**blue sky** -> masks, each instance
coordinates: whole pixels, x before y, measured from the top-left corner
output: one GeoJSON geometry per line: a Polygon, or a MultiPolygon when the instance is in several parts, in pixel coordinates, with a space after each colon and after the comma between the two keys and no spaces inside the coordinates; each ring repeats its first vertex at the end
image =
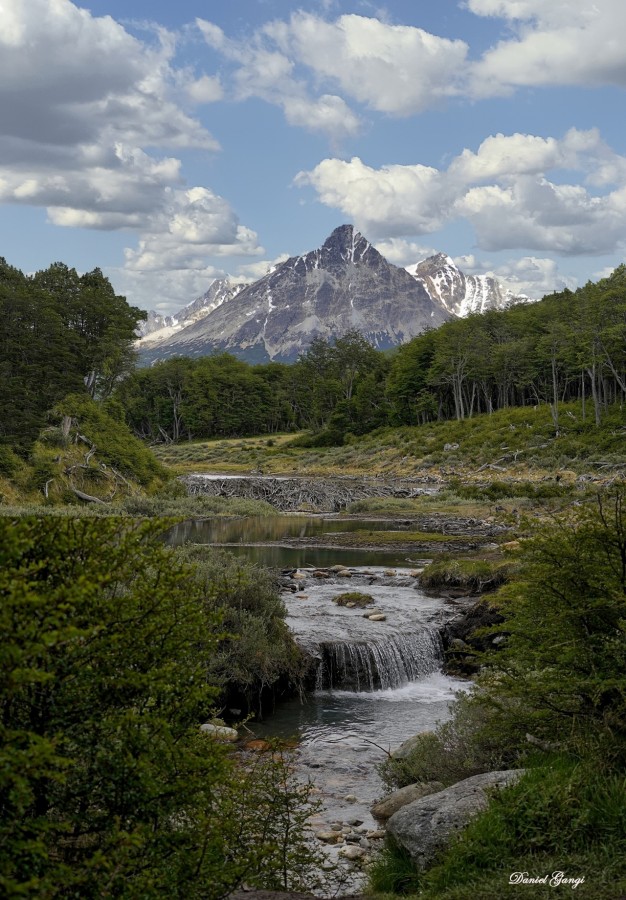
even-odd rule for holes
{"type": "Polygon", "coordinates": [[[119,292],[140,307],[170,312],[195,299],[216,276],[254,280],[278,260],[313,249],[339,224],[352,221],[394,264],[408,265],[439,249],[450,254],[466,272],[493,272],[514,290],[534,296],[599,277],[624,261],[626,236],[626,132],[623,125],[626,78],[626,4],[621,0],[438,0],[393,0],[383,5],[363,0],[318,0],[297,5],[279,0],[240,0],[234,2],[139,0],[2,0],[0,14],[0,254],[29,273],[60,259],[81,271],[101,266],[119,292]]]}

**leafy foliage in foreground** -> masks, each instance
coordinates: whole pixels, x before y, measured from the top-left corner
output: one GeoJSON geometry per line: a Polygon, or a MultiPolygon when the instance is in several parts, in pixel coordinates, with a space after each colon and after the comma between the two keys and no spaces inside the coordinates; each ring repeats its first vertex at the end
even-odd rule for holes
{"type": "Polygon", "coordinates": [[[218,643],[220,623],[192,571],[179,563],[158,538],[164,523],[138,524],[126,520],[46,519],[0,520],[0,892],[3,896],[32,898],[161,897],[221,898],[243,880],[268,887],[306,886],[313,861],[303,839],[303,826],[308,789],[295,785],[286,766],[271,758],[248,771],[198,727],[209,715],[217,694],[206,678],[218,643]]]}
{"type": "Polygon", "coordinates": [[[538,737],[561,743],[574,753],[595,752],[626,767],[626,487],[619,486],[598,495],[596,503],[583,506],[575,517],[557,519],[549,526],[540,527],[532,538],[524,542],[519,575],[497,595],[510,635],[503,651],[492,662],[495,695],[507,701],[498,705],[498,715],[504,726],[513,719],[538,737]]]}

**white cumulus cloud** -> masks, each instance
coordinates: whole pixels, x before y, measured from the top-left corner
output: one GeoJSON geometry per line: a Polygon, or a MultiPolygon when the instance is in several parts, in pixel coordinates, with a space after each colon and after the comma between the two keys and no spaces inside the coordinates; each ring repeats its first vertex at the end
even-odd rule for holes
{"type": "Polygon", "coordinates": [[[194,103],[216,102],[224,93],[218,75],[196,75],[175,65],[176,36],[157,27],[142,41],[109,16],[97,17],[67,0],[0,0],[0,202],[45,207],[50,223],[64,227],[132,231],[139,235],[138,246],[126,250],[126,283],[133,288],[132,300],[150,306],[152,289],[159,279],[167,291],[174,291],[174,281],[183,289],[220,273],[207,259],[227,255],[256,256],[262,253],[255,232],[241,224],[227,200],[204,187],[185,187],[181,161],[170,152],[192,148],[210,152],[219,151],[219,143],[188,110],[194,103]],[[140,279],[151,272],[152,283],[140,279]]]}
{"type": "Polygon", "coordinates": [[[596,130],[584,131],[572,129],[559,139],[517,134],[508,136],[496,135],[485,139],[476,152],[466,149],[451,161],[446,170],[420,165],[389,165],[374,169],[356,157],[351,160],[325,159],[312,170],[298,173],[295,184],[313,186],[323,204],[339,209],[358,226],[380,240],[432,233],[451,221],[462,219],[473,225],[477,246],[484,250],[523,249],[576,255],[608,253],[624,246],[626,239],[626,160],[605,144],[596,130]]]}
{"type": "Polygon", "coordinates": [[[550,0],[468,0],[467,6],[475,15],[496,17],[506,20],[514,29],[514,36],[503,39],[492,48],[473,66],[469,82],[469,91],[477,96],[489,96],[525,85],[611,85],[626,86],[626,52],[623,35],[626,25],[626,5],[620,0],[550,0]]]}

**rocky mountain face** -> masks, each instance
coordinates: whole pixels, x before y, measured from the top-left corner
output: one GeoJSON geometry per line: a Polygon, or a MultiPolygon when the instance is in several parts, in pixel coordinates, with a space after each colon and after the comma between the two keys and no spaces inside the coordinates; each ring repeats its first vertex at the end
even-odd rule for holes
{"type": "Polygon", "coordinates": [[[224,302],[238,294],[246,285],[242,283],[237,283],[229,279],[214,280],[206,292],[176,313],[170,316],[163,316],[152,310],[148,312],[148,319],[139,326],[139,350],[142,351],[149,347],[154,349],[170,339],[175,334],[205,317],[224,302]]]}
{"type": "Polygon", "coordinates": [[[329,339],[338,337],[350,330],[357,330],[376,347],[384,349],[407,341],[429,326],[436,327],[451,316],[440,299],[431,296],[422,280],[391,264],[351,225],[343,225],[333,231],[322,247],[305,255],[290,258],[258,281],[242,289],[198,320],[177,331],[156,347],[139,346],[145,362],[174,355],[198,356],[217,351],[228,351],[254,362],[268,360],[293,361],[318,337],[329,339]]]}
{"type": "Polygon", "coordinates": [[[447,311],[455,316],[464,317],[472,313],[482,313],[490,309],[504,309],[516,302],[529,302],[529,298],[523,295],[515,295],[509,290],[505,290],[498,280],[489,275],[465,275],[455,264],[449,256],[439,253],[407,268],[408,272],[421,284],[432,298],[440,301],[447,311]]]}

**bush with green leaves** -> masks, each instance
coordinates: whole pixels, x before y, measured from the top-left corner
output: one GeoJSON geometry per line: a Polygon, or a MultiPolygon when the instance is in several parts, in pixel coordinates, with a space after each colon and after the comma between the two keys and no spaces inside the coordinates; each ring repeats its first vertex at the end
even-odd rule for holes
{"type": "Polygon", "coordinates": [[[201,584],[162,542],[163,522],[138,523],[123,519],[47,518],[0,521],[0,893],[5,897],[83,899],[107,896],[129,898],[185,897],[218,900],[244,880],[261,886],[302,887],[309,876],[305,861],[310,852],[303,831],[308,788],[292,781],[289,768],[270,756],[251,771],[198,727],[211,715],[217,692],[208,681],[222,626],[201,584]]]}
{"type": "Polygon", "coordinates": [[[393,790],[418,782],[440,781],[446,786],[483,772],[505,768],[515,761],[515,742],[506,740],[503,733],[492,728],[493,710],[485,702],[481,691],[458,693],[451,710],[451,718],[437,725],[435,729],[418,735],[409,752],[400,758],[389,756],[380,767],[381,777],[389,789],[393,790]]]}
{"type": "Polygon", "coordinates": [[[193,563],[197,579],[210,607],[220,616],[225,635],[219,642],[210,664],[211,679],[222,687],[222,703],[230,705],[244,705],[248,710],[261,713],[265,701],[273,702],[281,692],[291,695],[302,691],[310,661],[298,647],[285,621],[286,609],[274,578],[268,570],[239,559],[227,552],[201,545],[188,544],[176,549],[180,560],[193,563]]]}
{"type": "Polygon", "coordinates": [[[80,432],[96,447],[99,460],[114,467],[127,476],[136,480],[144,487],[160,481],[165,481],[169,476],[165,469],[145,444],[133,435],[125,424],[108,414],[103,405],[99,404],[86,395],[71,394],[58,403],[54,409],[53,416],[57,418],[70,417],[75,421],[80,432]]]}
{"type": "Polygon", "coordinates": [[[626,488],[622,483],[598,494],[596,500],[580,507],[574,515],[558,517],[551,524],[538,527],[530,539],[523,541],[518,573],[496,596],[509,636],[503,649],[490,661],[490,677],[494,682],[494,707],[505,731],[512,719],[536,737],[568,747],[573,752],[587,754],[591,751],[607,756],[626,762],[626,488]]]}

